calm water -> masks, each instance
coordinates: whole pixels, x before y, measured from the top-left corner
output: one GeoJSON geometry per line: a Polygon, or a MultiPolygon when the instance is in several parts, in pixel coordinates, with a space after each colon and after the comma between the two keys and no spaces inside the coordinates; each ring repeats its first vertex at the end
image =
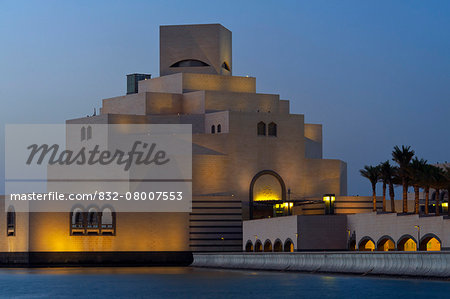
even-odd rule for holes
{"type": "Polygon", "coordinates": [[[49,269],[0,269],[0,296],[5,297],[32,298],[67,298],[78,297],[99,298],[103,297],[114,298],[121,297],[140,298],[144,297],[161,298],[217,298],[232,297],[263,298],[274,297],[335,298],[450,298],[450,282],[438,281],[349,276],[272,272],[265,272],[218,270],[186,268],[51,268],[49,269]]]}

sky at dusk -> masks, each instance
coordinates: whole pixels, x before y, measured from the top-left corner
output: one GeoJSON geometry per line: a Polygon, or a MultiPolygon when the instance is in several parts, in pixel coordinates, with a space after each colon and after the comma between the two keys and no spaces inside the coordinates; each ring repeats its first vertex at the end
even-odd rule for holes
{"type": "Polygon", "coordinates": [[[348,195],[370,195],[370,183],[359,175],[359,171],[365,164],[376,164],[389,158],[394,145],[410,145],[420,157],[432,163],[450,161],[450,1],[12,1],[0,0],[0,154],[1,182],[4,177],[4,125],[10,123],[62,123],[66,120],[85,116],[101,106],[101,99],[126,94],[126,74],[136,72],[151,73],[153,77],[159,76],[159,25],[220,23],[233,32],[233,75],[257,77],[257,92],[280,94],[281,98],[291,101],[291,113],[304,114],[306,123],[323,123],[324,157],[340,159],[348,163],[348,195]]]}

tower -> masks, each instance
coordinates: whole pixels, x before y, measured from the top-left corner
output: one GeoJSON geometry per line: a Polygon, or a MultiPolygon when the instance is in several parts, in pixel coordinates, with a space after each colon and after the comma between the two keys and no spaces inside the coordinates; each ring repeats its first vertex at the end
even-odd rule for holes
{"type": "Polygon", "coordinates": [[[188,73],[200,73],[222,75],[232,75],[232,32],[219,24],[204,24],[200,25],[186,25],[164,26],[160,26],[160,76],[183,72],[188,73]]]}

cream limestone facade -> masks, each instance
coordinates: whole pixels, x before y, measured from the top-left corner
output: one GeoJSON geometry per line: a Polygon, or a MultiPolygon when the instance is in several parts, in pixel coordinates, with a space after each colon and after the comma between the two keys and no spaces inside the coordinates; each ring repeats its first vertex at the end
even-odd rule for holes
{"type": "Polygon", "coordinates": [[[321,198],[324,194],[347,195],[347,167],[344,161],[322,158],[322,125],[305,123],[304,115],[290,113],[289,101],[280,99],[279,94],[264,94],[256,92],[256,78],[232,76],[231,32],[219,24],[204,25],[160,26],[160,77],[139,81],[137,93],[104,99],[99,115],[67,121],[67,123],[124,124],[192,124],[193,158],[193,213],[177,213],[153,214],[147,213],[117,214],[114,236],[74,236],[69,233],[70,216],[65,214],[17,216],[16,235],[8,238],[3,232],[0,238],[2,251],[206,251],[242,251],[242,220],[276,215],[276,204],[289,202],[293,205],[312,197],[321,198]],[[22,221],[28,222],[28,229],[24,229],[22,221]]]}

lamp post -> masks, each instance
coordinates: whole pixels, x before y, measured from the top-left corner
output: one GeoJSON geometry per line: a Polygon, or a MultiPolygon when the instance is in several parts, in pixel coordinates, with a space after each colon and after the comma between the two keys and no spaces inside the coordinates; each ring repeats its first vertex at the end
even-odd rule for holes
{"type": "Polygon", "coordinates": [[[417,248],[417,251],[420,251],[420,227],[421,226],[417,225],[414,227],[417,228],[418,232],[417,248]]]}

